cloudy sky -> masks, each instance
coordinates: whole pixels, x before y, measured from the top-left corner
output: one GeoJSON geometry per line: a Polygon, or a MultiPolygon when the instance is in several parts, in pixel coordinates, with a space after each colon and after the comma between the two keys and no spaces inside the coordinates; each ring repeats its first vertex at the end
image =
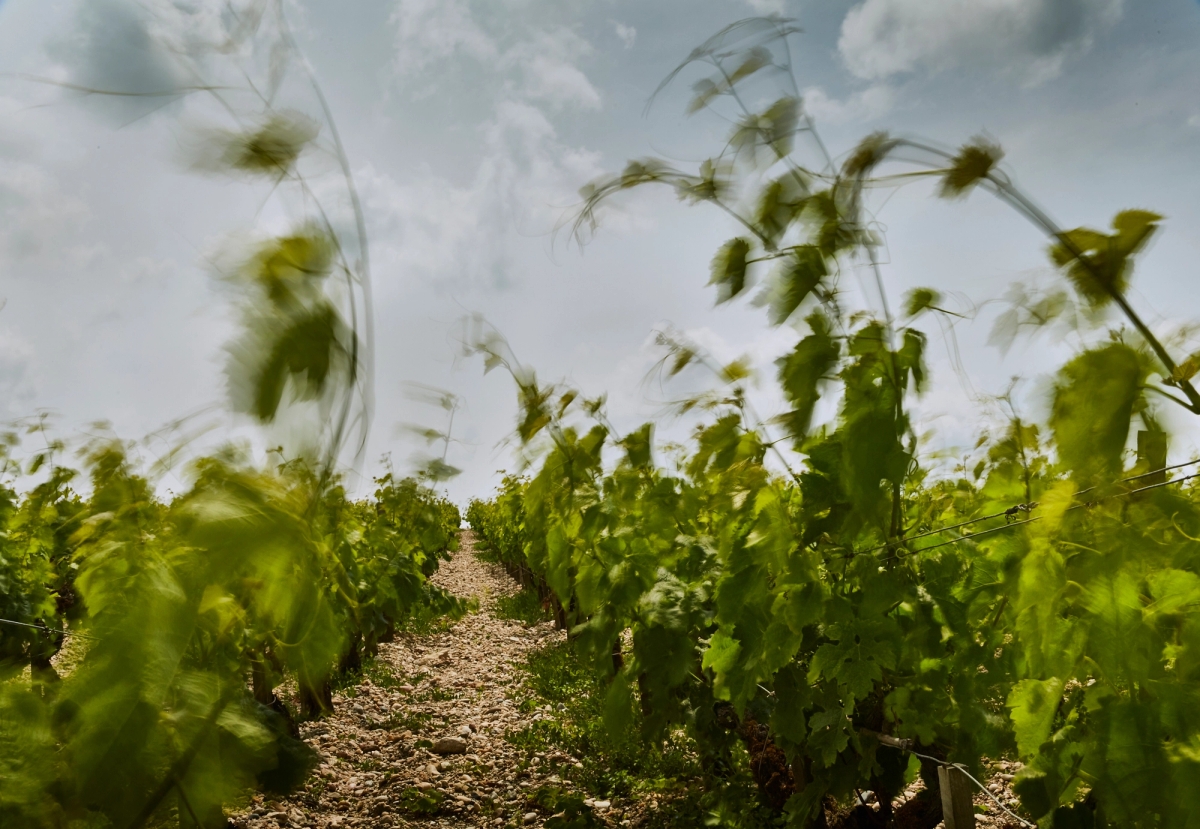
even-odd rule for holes
{"type": "MultiPolygon", "coordinates": [[[[292,0],[287,14],[331,104],[365,208],[372,247],[376,345],[374,425],[360,472],[373,473],[387,451],[401,468],[419,446],[399,424],[439,425],[440,412],[406,396],[406,383],[438,385],[463,397],[449,460],[466,471],[448,486],[458,500],[487,493],[513,456],[503,442],[513,425],[514,395],[508,378],[457,356],[456,321],[481,311],[543,379],[568,378],[590,394],[608,392],[613,422],[633,428],[681,389],[642,382],[657,359],[653,331],[672,325],[727,359],[747,354],[764,369],[795,340],[795,331],[769,329],[761,311],[745,305],[715,308],[705,284],[712,252],[736,230],[715,210],[679,204],[669,192],[637,192],[620,201],[582,252],[553,231],[583,183],[636,157],[659,154],[686,168],[719,151],[728,126],[715,116],[684,114],[691,75],[666,90],[645,114],[649,94],[694,46],[730,21],[781,12],[804,29],[792,42],[798,86],[828,145],[840,155],[873,129],[920,135],[951,147],[983,132],[1003,144],[1011,173],[1063,226],[1106,226],[1117,210],[1143,206],[1166,215],[1165,229],[1138,267],[1132,300],[1164,332],[1200,316],[1196,271],[1200,240],[1200,5],[1192,0],[537,0],[292,0]]],[[[190,167],[195,134],[220,126],[221,112],[188,98],[97,98],[35,80],[144,92],[189,82],[162,45],[185,43],[213,23],[208,0],[0,0],[0,335],[0,418],[51,410],[65,435],[104,419],[133,439],[224,400],[222,347],[234,329],[228,300],[214,286],[210,261],[229,237],[282,222],[265,186],[203,176],[190,167]]],[[[931,328],[934,386],[921,404],[926,425],[939,430],[928,451],[971,444],[981,427],[980,400],[1022,374],[1025,405],[1036,413],[1048,371],[1077,344],[1066,333],[1018,343],[1006,355],[986,343],[1012,283],[1051,284],[1042,240],[1023,220],[982,194],[954,204],[934,200],[930,184],[880,194],[873,207],[886,236],[889,295],[920,285],[936,287],[979,314],[954,329],[966,377],[951,367],[949,341],[931,328]]],[[[1176,417],[1176,454],[1197,444],[1187,421],[1176,417]]],[[[778,406],[764,381],[761,408],[778,406]]],[[[318,159],[314,176],[338,180],[318,159]]],[[[297,92],[296,107],[316,106],[297,92]]]]}

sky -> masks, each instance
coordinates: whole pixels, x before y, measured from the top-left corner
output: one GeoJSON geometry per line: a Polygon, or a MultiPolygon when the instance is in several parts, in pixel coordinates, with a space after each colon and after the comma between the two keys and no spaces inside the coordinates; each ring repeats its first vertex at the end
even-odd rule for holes
{"type": "MultiPolygon", "coordinates": [[[[458,503],[489,494],[501,469],[514,469],[515,396],[510,379],[460,355],[460,319],[479,312],[507,338],[519,359],[546,380],[566,379],[590,395],[607,393],[613,424],[631,430],[704,378],[663,385],[645,378],[660,356],[653,334],[671,326],[725,360],[747,355],[762,373],[755,399],[764,413],[779,411],[770,362],[796,342],[796,330],[769,327],[762,311],[742,302],[716,307],[707,282],[711,256],[737,228],[716,209],[679,203],[670,192],[637,191],[619,198],[583,249],[555,230],[576,203],[581,184],[651,154],[690,169],[721,149],[729,125],[716,115],[684,113],[694,75],[684,74],[646,107],[661,79],[721,26],[751,15],[782,14],[804,30],[791,39],[797,85],[827,145],[840,156],[875,129],[920,136],[950,148],[983,133],[1004,146],[1006,169],[1061,225],[1105,227],[1118,210],[1146,207],[1166,216],[1162,231],[1138,265],[1130,297],[1155,328],[1167,334],[1196,319],[1200,151],[1200,7],[1194,0],[641,0],[288,0],[287,16],[331,107],[363,205],[371,247],[374,324],[374,411],[368,445],[347,476],[362,491],[387,453],[402,471],[423,448],[404,424],[441,427],[445,414],[410,394],[414,382],[460,395],[448,461],[464,471],[445,486],[458,503]]],[[[0,419],[49,411],[63,436],[85,434],[101,419],[123,438],[142,438],[187,413],[217,411],[225,400],[224,347],[237,328],[231,303],[213,276],[213,260],[248,234],[274,232],[295,217],[266,185],[196,172],[196,137],[228,126],[225,113],[202,97],[113,99],[81,94],[60,84],[144,92],[189,82],[163,44],[186,44],[220,22],[213,0],[2,0],[0,15],[0,419]]],[[[1050,372],[1080,345],[1067,331],[1020,339],[1006,352],[988,344],[990,330],[1014,284],[1054,285],[1042,237],[1013,212],[981,192],[955,203],[936,200],[932,182],[874,194],[871,209],[886,240],[885,286],[893,305],[911,287],[932,286],[972,317],[955,325],[953,342],[930,325],[931,387],[918,404],[929,457],[970,448],[995,411],[985,402],[1020,376],[1018,399],[1030,416],[1044,415],[1050,372]]],[[[332,158],[309,159],[316,193],[345,202],[332,158]]],[[[1198,442],[1190,420],[1172,413],[1172,455],[1191,455],[1198,442]]],[[[290,105],[317,115],[311,94],[284,84],[290,105]]],[[[848,281],[866,307],[878,301],[863,273],[848,281]]],[[[230,65],[209,67],[232,89],[241,81],[230,65]]],[[[254,105],[245,91],[229,93],[244,107],[254,105]]]]}

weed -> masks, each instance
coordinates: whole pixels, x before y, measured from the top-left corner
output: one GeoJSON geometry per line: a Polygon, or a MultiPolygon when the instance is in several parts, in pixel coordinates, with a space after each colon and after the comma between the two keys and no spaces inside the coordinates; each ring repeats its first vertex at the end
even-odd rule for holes
{"type": "Polygon", "coordinates": [[[648,748],[634,729],[623,735],[611,735],[602,721],[605,691],[600,681],[580,663],[568,643],[563,642],[532,652],[523,667],[526,673],[524,689],[531,695],[518,704],[522,712],[541,710],[545,717],[521,730],[509,732],[505,738],[531,755],[540,753],[552,756],[565,753],[581,759],[582,770],[566,763],[560,773],[601,796],[628,796],[634,792],[669,785],[666,781],[697,778],[702,774],[693,745],[682,734],[669,737],[658,747],[648,748]]]}
{"type": "Polygon", "coordinates": [[[450,701],[458,698],[458,694],[451,691],[436,687],[431,687],[430,689],[412,697],[413,702],[431,702],[450,701]]]}
{"type": "Polygon", "coordinates": [[[473,554],[478,560],[489,563],[496,564],[502,564],[501,558],[495,549],[490,545],[485,542],[481,536],[477,534],[473,554]]]}
{"type": "Polygon", "coordinates": [[[423,816],[429,816],[436,815],[440,810],[446,795],[437,789],[429,789],[423,790],[416,788],[406,788],[400,794],[398,803],[400,810],[410,815],[423,816]]]}
{"type": "Polygon", "coordinates": [[[568,792],[558,787],[543,786],[530,796],[531,803],[544,811],[553,814],[545,824],[546,829],[602,829],[605,825],[584,802],[584,795],[568,792]]]}
{"type": "Polygon", "coordinates": [[[394,712],[387,717],[368,726],[368,728],[375,730],[399,731],[408,730],[414,733],[420,733],[434,719],[434,715],[422,712],[403,711],[405,712],[394,712]]]}
{"type": "Polygon", "coordinates": [[[534,590],[526,588],[513,594],[497,597],[493,612],[497,618],[522,622],[528,626],[532,626],[552,618],[549,610],[543,605],[542,601],[534,590]]]}
{"type": "Polygon", "coordinates": [[[359,669],[342,673],[336,676],[332,682],[333,691],[356,697],[356,688],[366,679],[379,688],[395,688],[404,683],[404,678],[398,677],[392,665],[376,657],[369,657],[364,659],[359,669]]]}
{"type": "MultiPolygon", "coordinates": [[[[734,826],[744,829],[769,829],[776,817],[758,802],[757,791],[750,774],[745,752],[733,752],[732,767],[719,777],[704,773],[695,743],[682,731],[675,731],[654,746],[641,739],[639,724],[620,735],[612,735],[603,723],[604,683],[579,661],[568,642],[560,642],[530,653],[522,667],[525,675],[522,687],[527,696],[517,704],[523,713],[542,712],[542,719],[505,735],[508,742],[524,751],[528,759],[538,755],[565,780],[598,797],[651,799],[660,806],[644,813],[643,829],[689,829],[696,826],[734,826]]],[[[568,800],[561,800],[553,826],[557,829],[587,829],[590,814],[567,806],[568,800]]]]}
{"type": "Polygon", "coordinates": [[[472,598],[468,600],[455,599],[451,604],[419,604],[397,627],[397,632],[406,633],[414,636],[423,637],[447,631],[460,619],[464,616],[478,611],[478,599],[472,598]]]}
{"type": "Polygon", "coordinates": [[[321,797],[326,791],[328,787],[328,780],[318,777],[314,777],[309,784],[305,787],[302,798],[310,807],[315,808],[319,805],[321,797]]]}

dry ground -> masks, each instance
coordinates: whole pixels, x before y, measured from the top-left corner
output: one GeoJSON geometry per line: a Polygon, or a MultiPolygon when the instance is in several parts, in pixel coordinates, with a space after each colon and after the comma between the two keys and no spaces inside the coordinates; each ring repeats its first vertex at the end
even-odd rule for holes
{"type": "MultiPolygon", "coordinates": [[[[425,636],[406,635],[380,647],[378,659],[385,670],[367,671],[367,678],[335,695],[333,716],[301,726],[303,738],[320,753],[320,765],[304,789],[279,801],[256,796],[253,808],[232,817],[239,829],[279,829],[283,827],[468,827],[540,827],[548,815],[530,806],[528,794],[545,785],[564,785],[552,768],[579,761],[564,755],[526,757],[503,737],[547,715],[548,710],[520,711],[518,705],[519,666],[531,651],[566,637],[549,622],[532,627],[495,616],[496,598],[515,593],[519,588],[499,566],[480,561],[474,554],[474,538],[468,530],[462,534],[460,550],[433,576],[433,581],[461,597],[478,599],[479,609],[444,630],[425,636]],[[462,753],[442,754],[432,751],[437,741],[455,737],[465,743],[462,753]]],[[[658,802],[626,803],[599,801],[593,808],[611,827],[637,825],[647,808],[657,808],[658,802]]],[[[1009,784],[1018,765],[1001,761],[990,766],[989,788],[1011,807],[1017,805],[1009,784]]],[[[978,815],[980,828],[1014,826],[1006,816],[978,815]]],[[[919,789],[919,782],[903,794],[897,805],[919,789]]],[[[977,792],[976,803],[988,804],[984,795],[977,792]]]]}
{"type": "Polygon", "coordinates": [[[495,599],[519,589],[500,567],[477,560],[470,531],[463,533],[460,550],[433,576],[433,581],[461,597],[477,597],[480,607],[447,629],[424,637],[406,636],[381,646],[378,658],[395,676],[364,680],[334,696],[334,715],[302,726],[302,737],[322,755],[319,767],[304,790],[279,801],[257,800],[253,810],[235,816],[234,823],[247,829],[274,827],[363,827],[540,825],[544,816],[531,812],[524,792],[558,780],[547,767],[547,760],[573,762],[574,758],[535,758],[531,766],[504,738],[504,733],[540,718],[541,712],[519,712],[513,698],[518,678],[515,667],[529,651],[564,636],[549,623],[532,627],[493,616],[495,599]],[[465,753],[438,755],[428,745],[448,736],[464,740],[465,753]]]}

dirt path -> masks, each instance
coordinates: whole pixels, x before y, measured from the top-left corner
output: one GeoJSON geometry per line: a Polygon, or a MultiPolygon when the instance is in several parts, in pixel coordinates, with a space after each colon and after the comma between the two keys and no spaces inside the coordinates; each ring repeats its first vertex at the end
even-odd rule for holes
{"type": "MultiPolygon", "coordinates": [[[[253,808],[231,819],[241,829],[279,829],[283,827],[380,827],[541,827],[548,815],[531,807],[527,795],[544,785],[560,784],[552,769],[578,760],[558,754],[528,758],[505,740],[505,731],[522,729],[546,715],[541,711],[518,711],[520,674],[516,667],[530,651],[566,637],[549,622],[528,629],[522,622],[499,619],[493,614],[497,597],[517,593],[518,586],[499,566],[481,562],[474,556],[474,539],[469,531],[462,533],[460,550],[442,566],[432,580],[460,597],[478,599],[480,608],[444,631],[425,636],[406,636],[380,647],[379,660],[388,668],[334,696],[335,713],[324,721],[302,725],[303,738],[320,753],[321,763],[303,790],[281,800],[256,796],[253,808]],[[461,740],[460,753],[440,754],[432,750],[438,740],[461,740]]],[[[1011,806],[1017,805],[1009,784],[1018,764],[994,763],[989,787],[1011,806]]],[[[603,801],[596,812],[613,828],[638,824],[635,804],[624,804],[623,811],[607,810],[603,801]]],[[[979,826],[1010,826],[1007,818],[978,815],[979,826]]],[[[918,781],[904,793],[911,797],[920,786],[918,781]]],[[[979,793],[976,804],[990,806],[979,793]]]]}
{"type": "Polygon", "coordinates": [[[249,829],[276,827],[539,826],[545,817],[530,812],[524,792],[556,779],[538,763],[528,766],[503,735],[540,717],[538,712],[520,713],[512,697],[520,678],[514,667],[531,650],[565,635],[548,623],[531,628],[493,616],[496,597],[516,592],[518,586],[498,567],[476,559],[472,534],[467,530],[453,559],[443,563],[433,581],[461,597],[477,597],[480,611],[468,615],[445,631],[422,637],[406,637],[380,647],[379,660],[389,666],[394,677],[379,675],[334,696],[335,713],[324,721],[302,725],[303,737],[321,754],[321,762],[304,790],[279,800],[257,798],[253,809],[234,818],[235,825],[249,829]],[[430,749],[460,749],[461,753],[439,754],[430,749]]]}

